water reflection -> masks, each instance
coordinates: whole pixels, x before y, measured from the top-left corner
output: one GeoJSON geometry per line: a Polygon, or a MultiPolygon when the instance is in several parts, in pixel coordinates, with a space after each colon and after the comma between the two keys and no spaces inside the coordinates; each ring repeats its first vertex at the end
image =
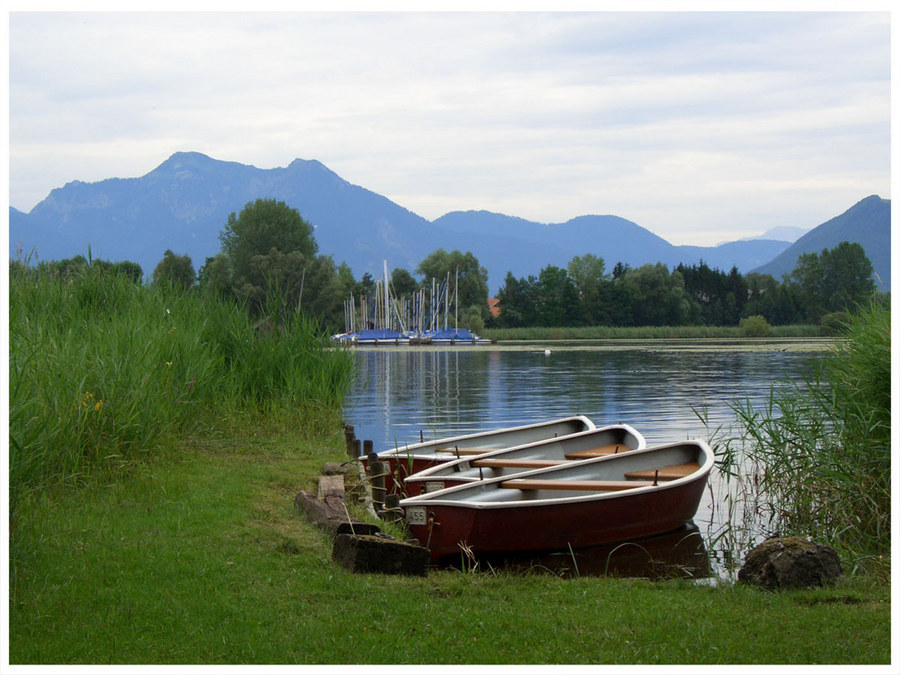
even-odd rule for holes
{"type": "Polygon", "coordinates": [[[379,451],[405,442],[529,423],[538,420],[584,413],[599,424],[626,422],[637,426],[651,444],[671,442],[702,434],[706,430],[694,411],[705,411],[715,425],[732,419],[728,403],[746,397],[761,401],[779,377],[796,377],[811,368],[816,352],[716,352],[567,350],[546,355],[541,351],[470,349],[425,350],[379,349],[358,352],[360,376],[348,397],[344,412],[345,420],[356,427],[358,437],[372,440],[379,451]]]}
{"type": "MultiPolygon", "coordinates": [[[[358,351],[359,377],[346,401],[343,419],[354,426],[357,438],[372,440],[377,452],[420,440],[519,425],[575,414],[586,415],[599,425],[625,422],[637,428],[651,446],[693,438],[708,438],[708,430],[697,413],[704,415],[712,429],[729,426],[735,421],[731,403],[744,400],[760,406],[768,397],[772,387],[789,380],[802,380],[821,357],[821,351],[676,349],[609,349],[586,346],[554,350],[547,356],[542,345],[531,349],[474,348],[460,349],[428,349],[380,348],[358,351]]],[[[715,471],[694,520],[707,541],[724,527],[727,516],[720,507],[724,487],[715,471]]]]}

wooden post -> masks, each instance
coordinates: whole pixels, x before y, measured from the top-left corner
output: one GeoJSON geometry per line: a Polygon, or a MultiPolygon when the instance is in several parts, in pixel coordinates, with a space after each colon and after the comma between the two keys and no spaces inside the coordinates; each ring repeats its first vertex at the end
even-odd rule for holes
{"type": "Polygon", "coordinates": [[[345,424],[344,430],[346,449],[348,456],[352,459],[356,459],[359,455],[354,443],[355,439],[355,429],[353,425],[345,424]]]}
{"type": "Polygon", "coordinates": [[[373,462],[369,462],[369,465],[371,474],[372,496],[373,503],[376,513],[379,513],[383,507],[386,494],[384,475],[385,469],[385,463],[378,461],[373,462]]]}

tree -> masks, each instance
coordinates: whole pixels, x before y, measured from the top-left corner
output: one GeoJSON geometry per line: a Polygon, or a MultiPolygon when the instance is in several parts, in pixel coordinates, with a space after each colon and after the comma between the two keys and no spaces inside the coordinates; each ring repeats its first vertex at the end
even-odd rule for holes
{"type": "Polygon", "coordinates": [[[609,317],[607,291],[610,279],[606,273],[604,260],[592,254],[587,254],[583,256],[576,256],[569,262],[567,270],[577,290],[580,309],[580,317],[583,324],[590,325],[595,325],[607,322],[609,317]]]}
{"type": "Polygon", "coordinates": [[[198,276],[199,285],[203,292],[222,297],[226,297],[232,294],[232,279],[230,258],[225,253],[219,253],[212,257],[208,257],[198,276]]]}
{"type": "Polygon", "coordinates": [[[399,298],[412,295],[417,290],[418,285],[415,279],[409,271],[403,268],[395,268],[391,274],[390,283],[392,288],[392,292],[399,298]]]}
{"type": "Polygon", "coordinates": [[[538,325],[545,326],[571,326],[577,324],[579,305],[577,291],[574,283],[565,270],[551,264],[541,270],[538,280],[540,302],[539,307],[538,325]]]}
{"type": "Polygon", "coordinates": [[[154,286],[168,285],[182,290],[186,290],[195,284],[196,276],[191,259],[188,255],[177,255],[167,248],[163,257],[154,270],[152,282],[154,286]]]}
{"type": "Polygon", "coordinates": [[[665,264],[645,264],[639,268],[627,271],[621,280],[621,285],[630,290],[626,295],[630,298],[634,325],[669,326],[683,325],[691,314],[690,299],[685,291],[683,277],[678,271],[670,273],[665,264]]]}
{"type": "Polygon", "coordinates": [[[831,312],[852,310],[868,301],[876,293],[873,277],[873,268],[861,245],[857,243],[841,242],[834,250],[824,249],[820,254],[808,253],[800,255],[794,269],[786,279],[786,284],[793,287],[799,297],[808,321],[817,321],[824,315],[831,312]]]}
{"type": "Polygon", "coordinates": [[[480,265],[476,257],[470,251],[464,254],[457,250],[449,253],[443,249],[438,249],[422,260],[416,269],[416,273],[423,275],[427,286],[433,278],[439,285],[449,277],[452,291],[458,287],[460,314],[476,312],[486,321],[488,314],[488,300],[487,270],[480,265]]]}
{"type": "Polygon", "coordinates": [[[220,238],[223,252],[230,261],[232,287],[237,297],[248,302],[249,307],[258,312],[271,300],[281,309],[298,305],[300,288],[304,283],[304,274],[312,267],[318,248],[311,225],[301,217],[299,212],[283,202],[272,199],[258,199],[244,207],[238,216],[230,214],[220,238]]]}
{"type": "Polygon", "coordinates": [[[503,287],[498,292],[498,299],[501,312],[496,321],[497,326],[509,328],[536,325],[536,279],[532,276],[527,279],[516,279],[512,272],[507,272],[503,287]]]}

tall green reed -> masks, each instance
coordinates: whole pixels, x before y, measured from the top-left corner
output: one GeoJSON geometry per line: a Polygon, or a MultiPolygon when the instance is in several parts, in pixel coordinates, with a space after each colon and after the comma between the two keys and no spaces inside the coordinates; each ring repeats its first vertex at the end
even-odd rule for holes
{"type": "Polygon", "coordinates": [[[727,536],[746,545],[752,537],[776,534],[809,536],[838,548],[856,567],[884,569],[890,554],[890,518],[891,512],[890,307],[875,301],[850,316],[843,335],[810,376],[801,382],[786,382],[773,389],[762,407],[739,401],[732,405],[737,418],[736,429],[712,433],[720,459],[719,468],[729,488],[725,501],[732,522],[727,536]]]}
{"type": "Polygon", "coordinates": [[[195,433],[243,415],[279,414],[299,430],[337,419],[353,369],[352,355],[330,348],[315,322],[295,316],[270,331],[232,302],[195,293],[138,285],[128,279],[90,266],[71,276],[60,276],[46,269],[13,265],[10,274],[10,430],[10,483],[13,502],[20,489],[34,489],[58,482],[78,482],[146,457],[175,435],[195,433]]]}

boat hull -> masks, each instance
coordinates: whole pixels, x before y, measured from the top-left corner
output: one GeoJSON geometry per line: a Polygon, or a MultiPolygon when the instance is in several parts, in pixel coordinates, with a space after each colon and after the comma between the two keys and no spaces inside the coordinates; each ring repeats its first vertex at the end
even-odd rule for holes
{"type": "Polygon", "coordinates": [[[697,511],[714,459],[713,453],[704,442],[691,441],[683,443],[631,451],[617,455],[572,462],[560,467],[534,470],[445,489],[402,500],[407,524],[413,537],[429,549],[434,560],[468,551],[475,555],[508,552],[532,552],[577,549],[666,533],[689,523],[697,511]]]}
{"type": "Polygon", "coordinates": [[[696,481],[688,485],[661,490],[648,495],[636,494],[587,502],[544,506],[538,505],[513,509],[492,510],[436,505],[426,510],[431,524],[409,525],[412,536],[429,549],[433,560],[461,553],[464,546],[476,555],[505,552],[550,551],[577,549],[666,533],[689,523],[696,513],[706,481],[696,481]]]}

